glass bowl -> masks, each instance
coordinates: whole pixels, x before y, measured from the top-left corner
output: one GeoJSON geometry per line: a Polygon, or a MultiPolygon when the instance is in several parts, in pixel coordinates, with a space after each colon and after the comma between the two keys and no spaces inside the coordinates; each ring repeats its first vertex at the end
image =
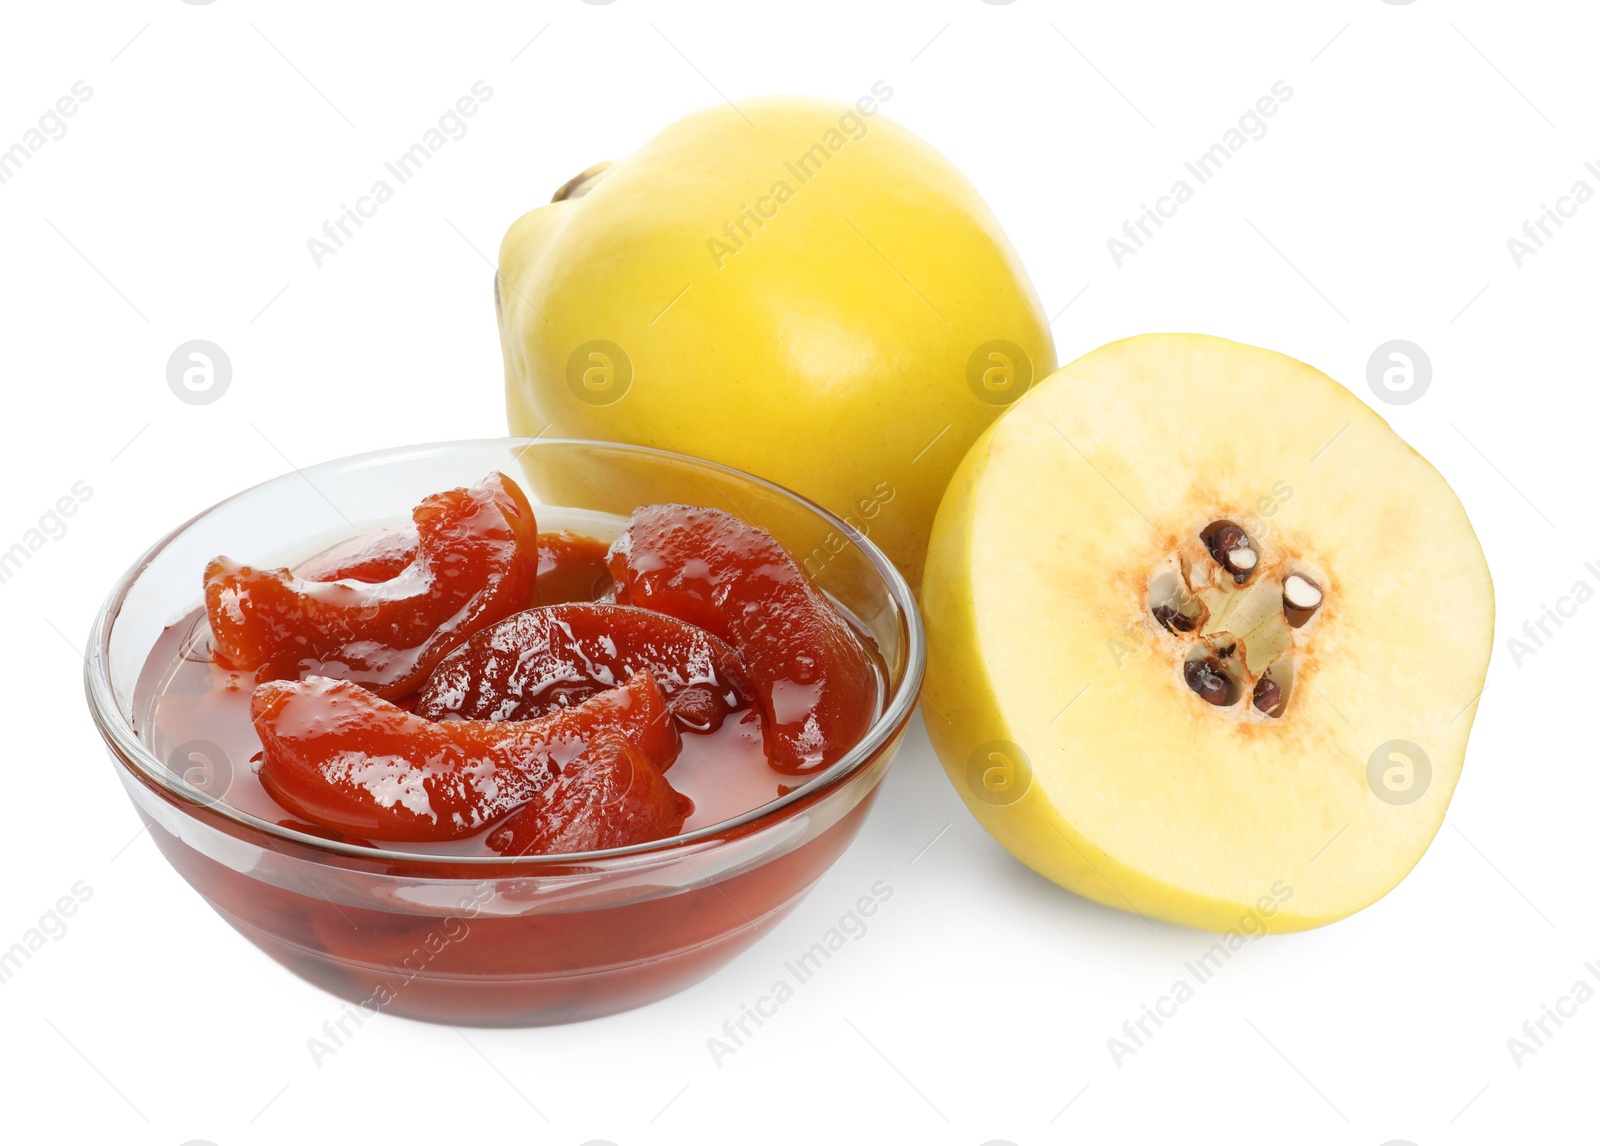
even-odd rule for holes
{"type": "Polygon", "coordinates": [[[89,706],[124,786],[163,855],[218,913],[249,940],[302,977],[367,1010],[460,1024],[514,1026],[573,1021],[629,1009],[671,994],[715,971],[773,927],[803,897],[859,831],[913,711],[924,668],[924,637],[911,590],[893,566],[857,529],[794,493],[738,470],[663,451],[610,443],[504,438],[397,448],[322,464],[263,483],[221,502],[161,539],[118,581],[93,625],[85,674],[89,706]],[[199,608],[202,567],[216,554],[262,564],[288,564],[358,532],[408,521],[409,509],[429,493],[470,483],[497,469],[518,480],[534,505],[625,517],[639,504],[672,501],[722,508],[771,533],[878,644],[885,679],[880,714],[862,740],[841,759],[785,795],[738,817],[669,839],[625,848],[551,856],[445,856],[332,842],[243,813],[224,802],[226,781],[159,759],[140,734],[148,698],[139,696],[140,675],[164,630],[199,608]]]}

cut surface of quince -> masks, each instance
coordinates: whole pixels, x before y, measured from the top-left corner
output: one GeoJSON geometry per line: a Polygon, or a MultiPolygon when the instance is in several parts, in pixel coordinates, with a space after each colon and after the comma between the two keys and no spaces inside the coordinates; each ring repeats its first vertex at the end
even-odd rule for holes
{"type": "Polygon", "coordinates": [[[1492,645],[1493,599],[1489,571],[1463,508],[1443,478],[1353,394],[1313,368],[1276,353],[1201,335],[1161,334],[1114,342],[1063,368],[1010,409],[974,446],[952,480],[936,519],[923,595],[930,650],[924,721],[947,772],[981,824],[1022,861],[1069,889],[1116,908],[1219,931],[1292,931],[1325,924],[1368,906],[1397,885],[1419,860],[1440,826],[1459,775],[1492,645]]]}

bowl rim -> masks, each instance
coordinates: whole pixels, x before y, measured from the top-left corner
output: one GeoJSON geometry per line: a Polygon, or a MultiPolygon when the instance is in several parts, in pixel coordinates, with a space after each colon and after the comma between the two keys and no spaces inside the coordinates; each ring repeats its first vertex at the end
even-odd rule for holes
{"type": "Polygon", "coordinates": [[[528,869],[563,868],[658,855],[665,857],[764,820],[781,821],[788,810],[805,803],[872,761],[908,719],[918,700],[926,663],[925,629],[915,595],[901,573],[863,532],[814,501],[782,485],[734,467],[679,452],[628,443],[575,438],[507,437],[414,443],[343,456],[297,468],[253,484],[206,507],[160,537],[121,574],[97,612],[91,627],[83,674],[89,710],[99,732],[116,757],[192,815],[190,808],[218,816],[256,833],[321,852],[367,861],[528,869]],[[881,712],[860,740],[841,758],[781,796],[730,819],[661,840],[609,849],[512,857],[444,854],[350,844],[306,833],[255,817],[208,795],[174,773],[144,744],[118,706],[110,673],[110,640],[118,617],[135,582],[170,544],[212,513],[267,486],[296,477],[308,480],[323,471],[471,448],[507,447],[519,460],[528,449],[579,447],[636,454],[682,463],[749,481],[808,509],[861,551],[887,588],[906,636],[905,671],[897,687],[892,682],[881,712]]]}

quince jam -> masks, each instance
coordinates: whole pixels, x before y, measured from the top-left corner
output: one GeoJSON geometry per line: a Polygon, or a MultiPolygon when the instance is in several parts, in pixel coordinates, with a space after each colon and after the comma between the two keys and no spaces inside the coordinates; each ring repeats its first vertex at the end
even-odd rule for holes
{"type": "Polygon", "coordinates": [[[246,813],[333,840],[454,855],[562,854],[643,844],[732,819],[781,795],[854,748],[878,714],[881,688],[876,649],[768,534],[722,511],[681,505],[641,506],[629,522],[590,520],[611,542],[572,530],[541,531],[528,499],[510,478],[497,473],[468,488],[434,494],[415,507],[412,526],[355,536],[292,568],[260,568],[218,557],[203,570],[204,609],[166,630],[145,671],[154,698],[147,734],[181,774],[193,763],[211,782],[205,791],[246,813]]]}

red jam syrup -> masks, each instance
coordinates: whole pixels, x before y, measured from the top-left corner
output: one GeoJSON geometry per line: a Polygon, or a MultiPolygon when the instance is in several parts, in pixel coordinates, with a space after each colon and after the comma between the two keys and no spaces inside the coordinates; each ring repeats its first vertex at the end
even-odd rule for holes
{"type": "Polygon", "coordinates": [[[413,513],[414,526],[357,536],[291,569],[250,568],[218,557],[204,572],[206,609],[169,628],[151,654],[140,691],[153,699],[144,736],[160,756],[186,745],[226,776],[214,796],[247,814],[330,839],[446,856],[552,854],[641,844],[736,818],[793,788],[795,774],[825,767],[861,739],[880,705],[878,673],[863,640],[768,535],[717,511],[670,505],[643,507],[614,544],[565,530],[539,533],[528,501],[512,480],[496,473],[473,487],[430,496],[413,513]]]}

